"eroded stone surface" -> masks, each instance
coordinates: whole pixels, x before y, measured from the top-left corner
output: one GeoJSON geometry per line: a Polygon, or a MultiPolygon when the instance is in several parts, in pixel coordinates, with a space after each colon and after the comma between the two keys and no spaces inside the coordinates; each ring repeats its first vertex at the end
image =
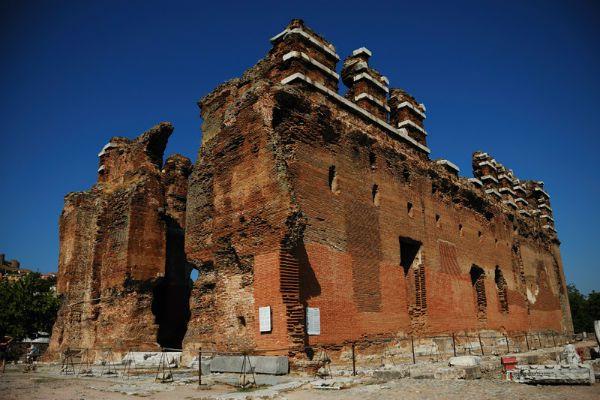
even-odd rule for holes
{"type": "Polygon", "coordinates": [[[120,353],[133,348],[140,350],[156,349],[160,344],[170,346],[181,344],[187,321],[181,326],[174,326],[165,310],[172,306],[171,315],[185,313],[190,284],[188,267],[183,251],[183,234],[187,178],[191,170],[190,160],[178,155],[169,157],[163,167],[163,154],[173,127],[168,123],[160,123],[134,140],[118,137],[112,138],[99,155],[98,182],[88,191],[67,194],[60,220],[60,251],[57,289],[63,300],[53,332],[49,351],[53,354],[66,348],[109,348],[120,353]]]}

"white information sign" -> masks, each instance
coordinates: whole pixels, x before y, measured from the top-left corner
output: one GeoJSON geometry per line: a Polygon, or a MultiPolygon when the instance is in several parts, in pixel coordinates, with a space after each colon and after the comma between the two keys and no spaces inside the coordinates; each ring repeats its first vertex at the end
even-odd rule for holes
{"type": "Polygon", "coordinates": [[[313,308],[307,307],[306,311],[307,327],[307,333],[310,335],[320,335],[320,308],[313,308]]]}
{"type": "Polygon", "coordinates": [[[271,324],[271,308],[270,306],[266,306],[264,307],[259,307],[259,326],[260,332],[271,332],[272,329],[271,324]]]}

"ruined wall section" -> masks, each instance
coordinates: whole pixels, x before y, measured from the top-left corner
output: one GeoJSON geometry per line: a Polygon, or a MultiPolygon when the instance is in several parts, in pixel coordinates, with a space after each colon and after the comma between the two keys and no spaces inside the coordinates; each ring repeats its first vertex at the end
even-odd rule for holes
{"type": "Polygon", "coordinates": [[[190,161],[178,155],[167,162],[167,174],[161,171],[163,152],[174,127],[167,123],[161,123],[134,140],[114,137],[99,153],[98,183],[89,191],[66,195],[64,209],[59,222],[61,247],[59,260],[58,291],[63,299],[54,328],[50,348],[51,354],[67,348],[95,348],[110,347],[117,351],[125,351],[131,348],[157,348],[157,333],[160,323],[153,311],[153,302],[157,302],[154,291],[158,283],[164,279],[167,266],[167,239],[169,235],[165,216],[168,211],[181,220],[186,207],[181,205],[181,195],[185,205],[186,180],[191,168],[190,161]],[[167,201],[168,193],[176,193],[180,201],[167,201]]]}
{"type": "Polygon", "coordinates": [[[292,190],[288,183],[285,145],[272,129],[273,119],[278,118],[273,106],[273,94],[269,92],[270,82],[260,78],[269,75],[271,64],[263,61],[240,79],[222,85],[201,101],[203,123],[203,142],[194,171],[190,178],[186,228],[186,251],[188,258],[200,272],[191,296],[191,318],[184,346],[189,349],[201,346],[215,346],[220,349],[236,349],[290,346],[293,342],[286,327],[288,309],[285,303],[279,268],[281,261],[301,226],[300,218],[292,202],[292,190]],[[279,321],[268,334],[260,335],[258,324],[258,307],[271,306],[273,320],[279,321]]]}

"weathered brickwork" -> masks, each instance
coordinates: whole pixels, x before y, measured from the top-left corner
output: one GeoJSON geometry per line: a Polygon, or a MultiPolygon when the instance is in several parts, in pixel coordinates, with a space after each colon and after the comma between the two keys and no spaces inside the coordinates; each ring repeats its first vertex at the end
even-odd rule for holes
{"type": "Polygon", "coordinates": [[[473,178],[463,178],[451,161],[430,159],[425,126],[426,107],[405,91],[391,87],[387,78],[371,66],[371,51],[360,47],[341,63],[334,46],[296,19],[280,34],[270,39],[273,46],[267,56],[244,74],[221,85],[199,101],[203,120],[202,143],[194,169],[183,156],[170,157],[162,166],[162,155],[172,127],[162,124],[133,141],[115,137],[102,152],[99,181],[90,191],[67,195],[60,224],[61,246],[58,290],[66,297],[52,339],[52,349],[106,345],[126,347],[182,344],[185,350],[210,347],[222,350],[276,349],[283,353],[312,344],[335,343],[379,337],[490,330],[505,333],[546,330],[573,331],[561,259],[549,198],[542,182],[522,180],[486,152],[473,153],[473,178]],[[190,289],[189,268],[198,269],[198,277],[190,289]],[[340,79],[348,89],[343,96],[338,92],[340,79]]]}
{"type": "Polygon", "coordinates": [[[425,128],[425,107],[403,90],[390,88],[387,78],[370,66],[371,51],[362,47],[342,62],[341,79],[348,89],[344,96],[338,95],[338,57],[333,46],[296,19],[283,32],[272,39],[273,47],[268,56],[239,78],[225,83],[200,101],[204,121],[202,147],[189,184],[186,242],[187,258],[201,271],[191,298],[192,316],[184,344],[188,349],[209,342],[218,347],[273,348],[315,343],[335,343],[377,336],[487,330],[510,332],[537,330],[571,331],[559,248],[548,198],[541,182],[523,181],[484,152],[473,154],[474,179],[459,178],[457,168],[447,160],[430,161],[425,128]],[[320,309],[320,334],[308,335],[306,324],[305,307],[320,309]],[[258,307],[271,306],[272,332],[259,332],[258,307]]]}
{"type": "Polygon", "coordinates": [[[60,253],[57,291],[62,297],[62,303],[52,336],[50,352],[55,353],[66,348],[111,348],[117,351],[125,351],[131,348],[148,349],[157,348],[157,344],[180,346],[186,327],[185,315],[188,305],[190,287],[189,270],[183,251],[183,232],[187,186],[187,179],[191,171],[191,161],[179,155],[169,157],[163,167],[163,152],[173,129],[169,123],[160,123],[134,140],[115,137],[104,147],[99,155],[98,183],[86,192],[71,193],[65,197],[65,205],[60,218],[60,253]]]}

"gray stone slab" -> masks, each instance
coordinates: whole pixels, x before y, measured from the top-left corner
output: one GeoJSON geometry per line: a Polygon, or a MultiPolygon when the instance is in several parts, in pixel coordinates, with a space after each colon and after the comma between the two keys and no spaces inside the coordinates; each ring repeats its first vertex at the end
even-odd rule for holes
{"type": "MultiPolygon", "coordinates": [[[[260,374],[267,374],[280,375],[287,374],[289,370],[288,356],[250,356],[250,364],[246,363],[246,372],[251,372],[250,365],[254,368],[254,372],[260,374]]],[[[243,356],[216,356],[211,360],[210,367],[210,371],[216,373],[240,373],[242,369],[243,356]]]]}
{"type": "MultiPolygon", "coordinates": [[[[159,365],[161,360],[162,354],[160,351],[154,352],[128,352],[121,361],[122,365],[130,364],[136,367],[154,367],[159,365]]],[[[172,367],[180,365],[182,352],[164,352],[164,361],[172,367]]]]}
{"type": "MultiPolygon", "coordinates": [[[[203,375],[209,375],[211,372],[210,367],[211,361],[209,360],[202,360],[201,367],[202,376],[203,375]]],[[[198,357],[195,357],[192,362],[188,365],[188,367],[196,371],[198,370],[198,357]]]]}
{"type": "Polygon", "coordinates": [[[454,366],[470,367],[477,366],[481,364],[481,357],[477,356],[459,356],[455,357],[451,357],[449,361],[449,365],[454,366]]]}
{"type": "Polygon", "coordinates": [[[590,366],[582,364],[583,365],[541,365],[517,366],[515,370],[509,372],[509,378],[517,382],[532,384],[566,384],[570,385],[579,384],[592,385],[595,380],[594,372],[590,366]]]}
{"type": "Polygon", "coordinates": [[[390,380],[401,379],[409,376],[409,368],[401,370],[377,370],[372,373],[374,378],[386,381],[390,380]]]}
{"type": "Polygon", "coordinates": [[[470,380],[480,379],[482,375],[481,370],[479,366],[474,366],[470,367],[461,367],[464,371],[464,376],[460,378],[470,380]]]}

